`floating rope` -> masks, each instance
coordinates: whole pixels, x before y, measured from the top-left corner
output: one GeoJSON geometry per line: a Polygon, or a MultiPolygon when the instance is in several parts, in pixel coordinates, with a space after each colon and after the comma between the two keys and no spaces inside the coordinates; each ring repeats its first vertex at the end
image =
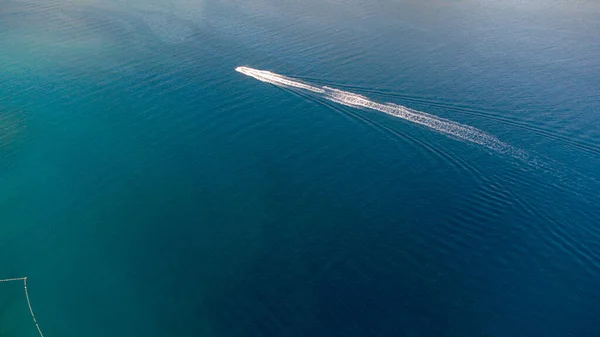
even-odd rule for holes
{"type": "Polygon", "coordinates": [[[1,279],[0,278],[0,283],[5,282],[23,281],[24,285],[24,290],[27,302],[33,322],[34,322],[39,333],[40,337],[44,337],[44,336],[40,328],[33,311],[32,308],[29,297],[27,287],[27,277],[23,277],[19,278],[1,279]]]}

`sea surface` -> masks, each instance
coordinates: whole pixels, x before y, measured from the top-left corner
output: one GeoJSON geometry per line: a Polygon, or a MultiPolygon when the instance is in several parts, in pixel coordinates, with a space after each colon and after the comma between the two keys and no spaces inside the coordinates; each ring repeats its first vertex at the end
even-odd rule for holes
{"type": "MultiPolygon", "coordinates": [[[[27,276],[32,307],[45,337],[236,337],[505,336],[600,337],[600,2],[593,0],[468,1],[246,0],[0,0],[0,279],[27,276]],[[347,104],[301,88],[262,81],[234,70],[241,66],[268,71],[305,85],[337,89],[389,107],[403,106],[421,117],[404,118],[371,108],[347,104]],[[506,145],[510,152],[477,140],[485,137],[506,145]],[[447,125],[461,125],[462,134],[448,132],[447,125]],[[451,124],[431,124],[429,118],[451,124]]],[[[20,282],[0,282],[0,337],[38,337],[20,282]]]]}

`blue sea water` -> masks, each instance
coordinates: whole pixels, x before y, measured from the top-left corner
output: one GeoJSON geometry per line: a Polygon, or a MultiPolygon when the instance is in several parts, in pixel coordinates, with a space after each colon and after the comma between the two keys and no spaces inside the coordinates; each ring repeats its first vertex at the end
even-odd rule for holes
{"type": "MultiPolygon", "coordinates": [[[[595,1],[374,1],[172,0],[78,1],[3,0],[0,4],[0,279],[27,276],[32,305],[45,337],[102,336],[600,336],[600,4],[595,1]],[[282,89],[233,71],[243,65],[366,96],[376,102],[390,102],[477,128],[528,154],[526,158],[506,154],[382,113],[340,105],[293,89],[282,89]]],[[[0,283],[0,337],[37,336],[20,283],[0,283]]]]}

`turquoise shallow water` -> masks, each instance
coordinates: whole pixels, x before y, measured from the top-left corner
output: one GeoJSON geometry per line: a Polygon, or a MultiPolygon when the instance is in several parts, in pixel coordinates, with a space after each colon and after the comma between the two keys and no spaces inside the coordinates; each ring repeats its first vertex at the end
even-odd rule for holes
{"type": "MultiPolygon", "coordinates": [[[[600,10],[596,2],[426,2],[352,1],[284,3],[266,0],[236,1],[54,1],[10,0],[0,4],[0,278],[27,276],[32,304],[45,336],[523,336],[597,336],[600,296],[600,170],[600,42],[597,38],[600,10]],[[371,110],[351,108],[299,90],[270,85],[233,71],[242,65],[268,70],[314,84],[360,94],[378,102],[391,102],[477,128],[528,154],[525,160],[371,110]]],[[[20,284],[0,284],[0,336],[36,336],[20,284]]]]}

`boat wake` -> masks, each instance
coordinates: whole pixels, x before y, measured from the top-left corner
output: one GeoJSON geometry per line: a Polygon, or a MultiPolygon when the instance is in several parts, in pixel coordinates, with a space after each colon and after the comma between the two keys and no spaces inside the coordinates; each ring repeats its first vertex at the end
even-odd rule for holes
{"type": "Polygon", "coordinates": [[[243,74],[254,78],[260,81],[287,88],[303,90],[316,94],[320,97],[336,103],[351,107],[377,111],[417,124],[424,126],[448,136],[480,145],[497,152],[521,159],[525,159],[529,156],[525,152],[503,142],[494,136],[476,128],[403,106],[390,103],[377,103],[362,95],[325,86],[312,85],[298,80],[268,71],[254,69],[249,67],[242,66],[234,69],[243,74]]]}

